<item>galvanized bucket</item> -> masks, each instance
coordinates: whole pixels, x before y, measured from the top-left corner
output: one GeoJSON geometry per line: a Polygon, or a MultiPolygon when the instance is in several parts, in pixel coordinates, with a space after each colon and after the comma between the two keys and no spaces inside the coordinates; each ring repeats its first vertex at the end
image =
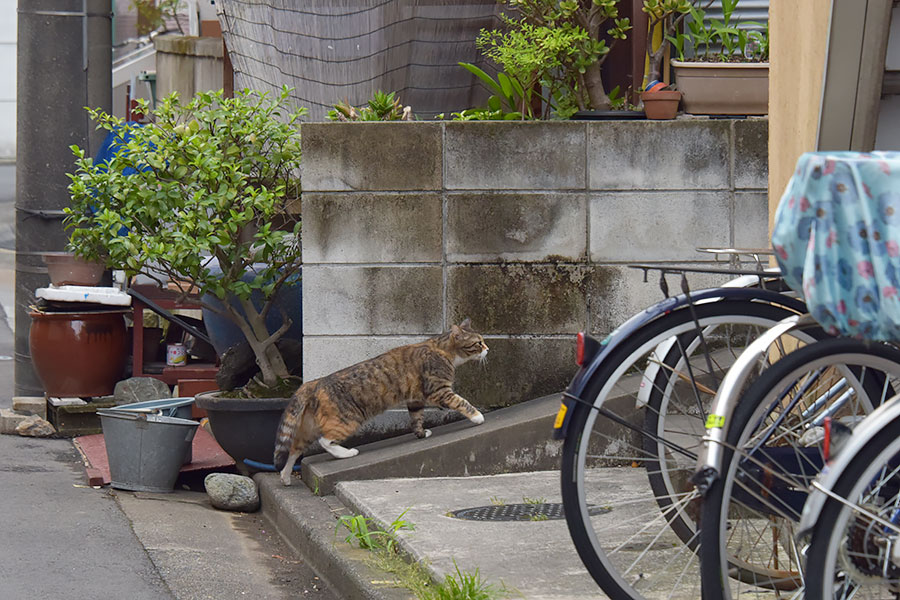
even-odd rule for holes
{"type": "MultiPolygon", "coordinates": [[[[194,397],[177,397],[171,398],[152,400],[116,406],[113,410],[127,410],[190,420],[192,415],[192,406],[194,402],[194,397]]],[[[185,455],[184,464],[189,464],[192,460],[192,445],[189,444],[185,455]]]]}
{"type": "Polygon", "coordinates": [[[110,485],[115,488],[135,491],[172,492],[187,451],[200,424],[196,421],[126,410],[106,409],[98,410],[105,440],[111,479],[110,485]]]}

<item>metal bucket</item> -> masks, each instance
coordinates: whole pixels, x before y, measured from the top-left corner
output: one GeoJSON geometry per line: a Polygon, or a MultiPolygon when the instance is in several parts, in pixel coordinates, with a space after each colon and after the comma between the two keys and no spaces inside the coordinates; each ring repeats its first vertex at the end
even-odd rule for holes
{"type": "Polygon", "coordinates": [[[150,414],[131,410],[106,409],[96,411],[101,419],[110,470],[111,486],[115,488],[136,491],[171,492],[199,424],[197,421],[150,414]]]}
{"type": "MultiPolygon", "coordinates": [[[[176,397],[171,398],[152,400],[116,406],[113,410],[126,410],[142,412],[150,414],[191,420],[192,416],[192,406],[194,402],[194,397],[176,397]]],[[[184,464],[188,464],[192,462],[192,445],[189,444],[185,455],[184,464]]]]}

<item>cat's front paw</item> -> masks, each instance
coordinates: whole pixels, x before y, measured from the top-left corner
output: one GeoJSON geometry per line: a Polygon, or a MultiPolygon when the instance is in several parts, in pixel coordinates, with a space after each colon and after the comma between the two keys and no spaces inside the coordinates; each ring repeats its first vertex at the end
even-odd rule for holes
{"type": "Polygon", "coordinates": [[[282,471],[280,474],[280,478],[284,486],[290,486],[291,484],[291,476],[290,472],[285,473],[287,472],[282,471]]]}
{"type": "Polygon", "coordinates": [[[480,424],[484,423],[484,417],[482,413],[480,412],[476,412],[476,414],[471,417],[469,417],[469,419],[472,423],[480,425],[480,424]]]}

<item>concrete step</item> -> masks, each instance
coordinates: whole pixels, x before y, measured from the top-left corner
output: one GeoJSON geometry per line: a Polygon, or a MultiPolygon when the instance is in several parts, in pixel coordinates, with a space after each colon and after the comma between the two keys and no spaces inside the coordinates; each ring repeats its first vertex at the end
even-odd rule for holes
{"type": "Polygon", "coordinates": [[[0,434],[16,434],[15,428],[20,423],[26,419],[29,415],[19,413],[9,409],[4,408],[0,410],[0,434]]]}
{"type": "Polygon", "coordinates": [[[29,415],[37,415],[46,420],[47,410],[47,400],[42,396],[38,397],[24,396],[12,397],[12,410],[18,413],[29,415]]]}
{"type": "Polygon", "coordinates": [[[488,413],[482,426],[463,421],[433,428],[431,437],[419,440],[411,434],[359,446],[359,455],[346,459],[336,459],[327,453],[307,457],[302,462],[301,477],[308,487],[319,495],[330,495],[338,481],[412,477],[465,476],[558,469],[562,443],[552,439],[552,424],[560,404],[560,394],[554,394],[488,413]]]}

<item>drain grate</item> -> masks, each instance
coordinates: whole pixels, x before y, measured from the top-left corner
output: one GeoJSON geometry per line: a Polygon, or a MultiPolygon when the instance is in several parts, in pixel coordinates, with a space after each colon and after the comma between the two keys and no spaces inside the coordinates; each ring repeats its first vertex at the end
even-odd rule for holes
{"type": "MultiPolygon", "coordinates": [[[[556,520],[565,518],[562,503],[542,503],[540,504],[509,504],[482,506],[456,510],[448,514],[453,517],[467,520],[482,521],[521,521],[544,520],[556,520]]],[[[589,506],[589,514],[593,516],[610,512],[611,508],[598,506],[589,506]]]]}

